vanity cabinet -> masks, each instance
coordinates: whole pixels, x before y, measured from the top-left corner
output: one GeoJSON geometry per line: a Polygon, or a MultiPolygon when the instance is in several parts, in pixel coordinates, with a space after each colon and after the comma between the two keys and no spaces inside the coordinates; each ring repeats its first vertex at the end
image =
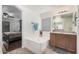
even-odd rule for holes
{"type": "Polygon", "coordinates": [[[56,36],[52,34],[50,34],[50,44],[53,46],[55,46],[55,42],[56,36]]]}
{"type": "Polygon", "coordinates": [[[65,34],[57,33],[51,33],[50,36],[50,42],[51,46],[55,48],[56,47],[64,49],[73,53],[76,53],[76,35],[65,34]]]}
{"type": "Polygon", "coordinates": [[[63,48],[65,48],[65,41],[66,41],[64,37],[64,35],[60,34],[56,34],[56,46],[63,48]]]}
{"type": "Polygon", "coordinates": [[[66,48],[67,50],[72,52],[76,52],[76,36],[74,35],[66,35],[66,36],[68,40],[66,40],[66,48]]]}

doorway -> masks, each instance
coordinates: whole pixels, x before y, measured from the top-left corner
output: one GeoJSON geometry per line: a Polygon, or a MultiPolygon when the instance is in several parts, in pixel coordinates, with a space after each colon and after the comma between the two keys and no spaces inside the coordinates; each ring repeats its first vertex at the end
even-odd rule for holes
{"type": "Polygon", "coordinates": [[[2,14],[3,12],[2,17],[2,34],[3,46],[2,51],[3,49],[3,53],[7,53],[18,48],[21,48],[22,46],[22,20],[21,16],[22,18],[21,10],[20,10],[14,5],[3,5],[2,8],[2,14]]]}

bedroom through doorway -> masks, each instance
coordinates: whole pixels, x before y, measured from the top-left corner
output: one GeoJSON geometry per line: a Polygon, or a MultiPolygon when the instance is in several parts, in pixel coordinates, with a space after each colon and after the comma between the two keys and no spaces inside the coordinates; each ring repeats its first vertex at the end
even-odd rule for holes
{"type": "Polygon", "coordinates": [[[2,50],[4,54],[9,52],[18,48],[21,48],[22,46],[22,15],[21,10],[14,5],[2,5],[2,39],[3,45],[2,50]]]}

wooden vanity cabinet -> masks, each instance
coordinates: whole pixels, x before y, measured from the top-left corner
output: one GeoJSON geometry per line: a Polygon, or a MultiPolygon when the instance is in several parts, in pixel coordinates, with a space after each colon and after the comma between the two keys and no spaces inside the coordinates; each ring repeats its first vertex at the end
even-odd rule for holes
{"type": "Polygon", "coordinates": [[[56,42],[56,46],[58,47],[65,48],[66,41],[63,34],[56,34],[56,40],[55,38],[56,42]]]}
{"type": "Polygon", "coordinates": [[[50,34],[50,44],[53,46],[55,46],[55,42],[56,36],[52,34],[50,34]]]}
{"type": "Polygon", "coordinates": [[[67,38],[66,43],[66,49],[69,51],[76,53],[76,38],[77,40],[76,35],[66,35],[67,38]]]}
{"type": "Polygon", "coordinates": [[[53,48],[57,47],[62,48],[73,53],[76,53],[76,35],[63,34],[57,33],[51,33],[50,36],[50,40],[51,46],[55,47],[53,48]]]}

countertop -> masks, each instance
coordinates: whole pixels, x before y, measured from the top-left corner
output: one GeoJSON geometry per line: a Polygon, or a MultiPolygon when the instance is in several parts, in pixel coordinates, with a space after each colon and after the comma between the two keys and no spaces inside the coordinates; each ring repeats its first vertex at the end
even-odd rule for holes
{"type": "Polygon", "coordinates": [[[73,35],[77,35],[77,33],[76,32],[72,32],[60,31],[54,31],[50,33],[55,33],[64,34],[73,35]]]}

